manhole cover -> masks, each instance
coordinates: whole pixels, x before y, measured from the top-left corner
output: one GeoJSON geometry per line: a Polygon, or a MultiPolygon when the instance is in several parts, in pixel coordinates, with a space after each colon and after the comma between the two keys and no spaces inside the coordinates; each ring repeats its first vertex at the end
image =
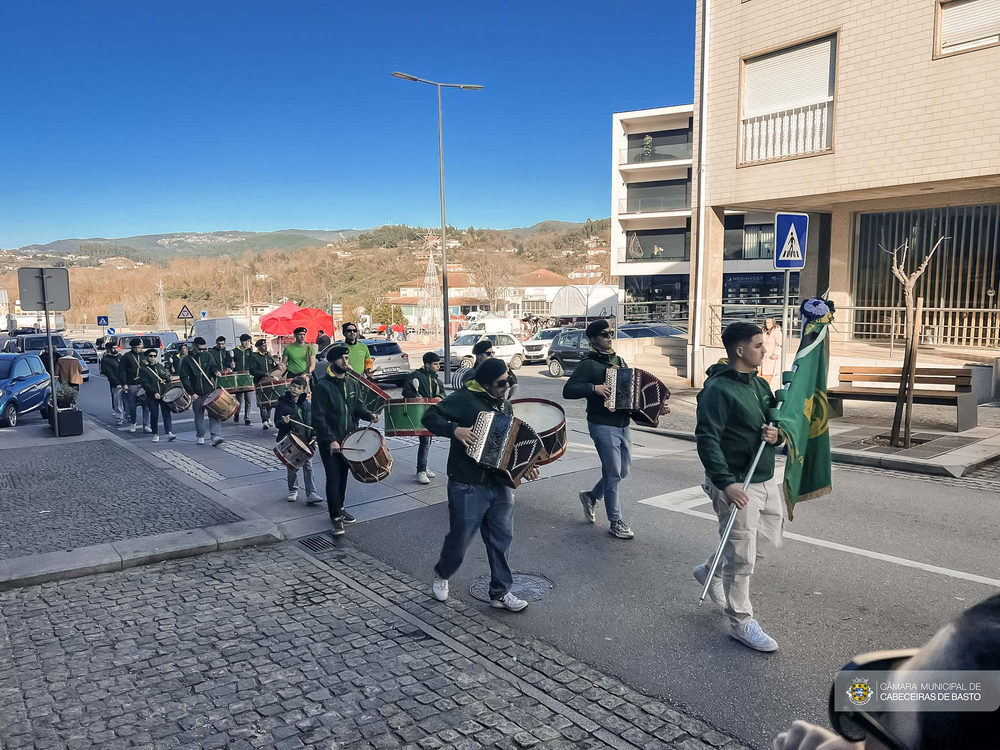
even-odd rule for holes
{"type": "MultiPolygon", "coordinates": [[[[528,602],[539,601],[549,594],[553,587],[551,580],[539,574],[529,573],[513,573],[513,584],[511,590],[514,595],[528,602]]],[[[486,575],[476,580],[470,588],[470,592],[474,598],[484,602],[490,602],[489,590],[490,576],[486,575]]]]}

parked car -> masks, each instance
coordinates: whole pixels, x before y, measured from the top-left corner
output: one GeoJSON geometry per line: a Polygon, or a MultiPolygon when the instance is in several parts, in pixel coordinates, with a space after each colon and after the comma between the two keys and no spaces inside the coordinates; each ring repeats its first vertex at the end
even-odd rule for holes
{"type": "Polygon", "coordinates": [[[41,333],[41,329],[34,327],[19,327],[10,332],[10,337],[15,337],[21,335],[27,335],[41,333]]]}
{"type": "Polygon", "coordinates": [[[522,344],[525,352],[524,358],[526,362],[533,362],[537,361],[542,362],[546,361],[549,349],[552,342],[563,328],[548,328],[539,330],[529,339],[522,344]]]}
{"type": "MultiPolygon", "coordinates": [[[[408,354],[403,351],[397,342],[389,341],[382,339],[361,339],[366,344],[374,361],[374,366],[372,378],[375,382],[386,382],[400,385],[405,381],[411,370],[408,354]]],[[[328,346],[321,350],[317,357],[318,361],[325,360],[326,353],[330,347],[328,346]]],[[[319,364],[316,369],[321,371],[319,364]]],[[[340,345],[344,342],[334,342],[340,345]]]]}
{"type": "Polygon", "coordinates": [[[547,358],[549,374],[554,377],[571,374],[579,362],[586,356],[590,349],[590,344],[582,329],[563,329],[550,344],[547,358]]]}
{"type": "Polygon", "coordinates": [[[50,391],[50,383],[49,376],[37,354],[0,353],[0,426],[16,427],[21,415],[41,408],[47,401],[50,391]]]}
{"type": "MultiPolygon", "coordinates": [[[[47,345],[47,337],[43,334],[29,334],[8,338],[3,347],[3,352],[8,353],[24,353],[40,351],[44,351],[47,345]]],[[[61,335],[57,334],[52,334],[52,345],[58,349],[67,349],[69,345],[61,335]]]]}
{"type": "MultiPolygon", "coordinates": [[[[451,367],[454,369],[460,367],[472,367],[475,360],[472,350],[476,343],[484,338],[491,342],[495,357],[501,359],[510,365],[511,369],[519,369],[525,360],[525,351],[523,345],[511,335],[501,333],[484,335],[474,333],[470,333],[459,337],[450,346],[451,367]]],[[[437,353],[443,357],[443,349],[439,349],[437,353]]]]}
{"type": "Polygon", "coordinates": [[[94,344],[89,341],[72,341],[71,344],[73,350],[80,355],[80,358],[85,362],[90,362],[97,363],[99,359],[98,352],[94,344]]]}

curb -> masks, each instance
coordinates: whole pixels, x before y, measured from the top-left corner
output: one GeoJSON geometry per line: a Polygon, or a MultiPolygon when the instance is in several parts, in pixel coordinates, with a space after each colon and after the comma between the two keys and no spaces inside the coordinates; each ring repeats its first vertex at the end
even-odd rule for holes
{"type": "MultiPolygon", "coordinates": [[[[955,478],[959,478],[968,473],[995,459],[989,457],[972,461],[966,464],[933,464],[904,457],[853,451],[831,449],[831,460],[835,463],[907,472],[917,474],[955,478]]],[[[634,430],[692,442],[695,441],[694,433],[680,431],[659,429],[633,425],[634,430]]]]}

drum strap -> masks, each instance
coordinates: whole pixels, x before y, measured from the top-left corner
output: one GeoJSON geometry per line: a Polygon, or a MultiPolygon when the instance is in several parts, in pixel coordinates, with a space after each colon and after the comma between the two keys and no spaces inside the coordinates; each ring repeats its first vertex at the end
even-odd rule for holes
{"type": "Polygon", "coordinates": [[[198,368],[201,372],[204,377],[206,381],[210,382],[212,385],[217,387],[216,381],[208,376],[203,369],[200,364],[197,358],[193,360],[198,368]]]}

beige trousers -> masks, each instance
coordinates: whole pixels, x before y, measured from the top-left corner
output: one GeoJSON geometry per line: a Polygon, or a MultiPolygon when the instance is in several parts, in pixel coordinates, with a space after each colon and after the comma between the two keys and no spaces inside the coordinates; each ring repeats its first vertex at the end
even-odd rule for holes
{"type": "MultiPolygon", "coordinates": [[[[739,510],[728,540],[725,546],[716,576],[721,576],[726,597],[726,612],[732,626],[738,626],[754,617],[750,597],[750,577],[754,570],[756,561],[774,553],[781,544],[785,514],[784,505],[777,482],[773,478],[765,482],[750,484],[747,490],[749,501],[746,507],[739,510]]],[[[732,507],[721,489],[714,486],[707,477],[702,487],[711,500],[719,521],[720,538],[727,525],[732,507]]],[[[714,551],[706,563],[710,570],[714,555],[714,551]]]]}

